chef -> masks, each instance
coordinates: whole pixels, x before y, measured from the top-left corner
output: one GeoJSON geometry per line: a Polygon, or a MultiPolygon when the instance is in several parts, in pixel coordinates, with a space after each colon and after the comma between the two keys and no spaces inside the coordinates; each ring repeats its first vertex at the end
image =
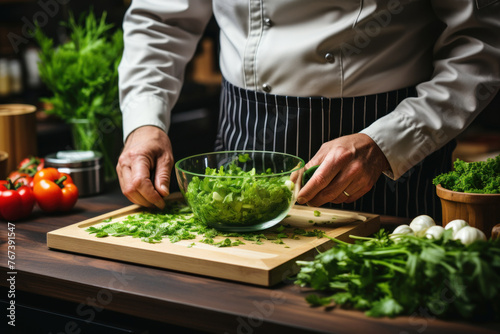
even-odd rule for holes
{"type": "Polygon", "coordinates": [[[122,192],[133,202],[145,206],[162,208],[169,191],[170,177],[174,162],[169,135],[170,115],[182,87],[185,67],[192,57],[205,28],[213,13],[220,30],[220,66],[223,78],[218,133],[214,150],[252,149],[287,152],[304,158],[308,166],[320,165],[313,177],[299,193],[298,203],[317,206],[333,203],[345,209],[408,217],[424,214],[438,217],[441,208],[432,184],[433,177],[450,169],[455,137],[463,131],[497,94],[500,84],[500,1],[496,0],[308,0],[133,0],[123,22],[125,49],[119,69],[120,95],[125,143],[117,167],[122,192]]]}

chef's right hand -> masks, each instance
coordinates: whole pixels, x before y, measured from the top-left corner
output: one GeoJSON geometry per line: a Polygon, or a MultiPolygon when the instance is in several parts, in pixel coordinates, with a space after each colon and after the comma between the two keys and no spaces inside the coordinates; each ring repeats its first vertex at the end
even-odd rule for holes
{"type": "Polygon", "coordinates": [[[128,136],[116,167],[121,189],[124,195],[132,202],[147,207],[157,207],[161,209],[165,206],[164,198],[169,195],[170,176],[174,163],[172,148],[170,140],[167,134],[160,128],[153,126],[144,126],[135,130],[128,136]]]}

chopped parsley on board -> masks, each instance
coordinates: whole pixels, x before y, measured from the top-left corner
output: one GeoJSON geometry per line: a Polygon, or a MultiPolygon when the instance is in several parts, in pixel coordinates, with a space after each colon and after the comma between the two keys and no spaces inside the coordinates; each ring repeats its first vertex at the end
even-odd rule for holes
{"type": "MultiPolygon", "coordinates": [[[[281,224],[271,229],[267,233],[257,232],[232,233],[219,231],[206,225],[195,218],[190,208],[182,202],[170,201],[162,212],[155,213],[149,212],[143,212],[127,216],[122,221],[112,222],[111,218],[104,220],[100,225],[88,227],[86,231],[100,238],[110,236],[117,237],[130,236],[149,243],[159,243],[166,239],[173,243],[183,240],[193,240],[200,236],[199,242],[219,247],[229,247],[242,245],[246,242],[261,244],[268,242],[286,245],[283,239],[298,239],[302,237],[315,237],[320,238],[324,236],[324,231],[318,230],[308,231],[290,226],[281,224]],[[216,241],[216,237],[221,237],[222,241],[216,241]]],[[[196,243],[192,243],[187,247],[193,247],[196,243]]]]}

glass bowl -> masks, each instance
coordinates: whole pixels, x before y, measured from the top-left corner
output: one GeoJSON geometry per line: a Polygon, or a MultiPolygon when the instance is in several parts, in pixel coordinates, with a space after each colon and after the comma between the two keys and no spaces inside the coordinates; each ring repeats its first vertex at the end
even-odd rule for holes
{"type": "Polygon", "coordinates": [[[282,153],[265,151],[225,151],[201,154],[192,156],[179,160],[175,165],[176,175],[181,192],[197,219],[218,230],[232,232],[240,232],[257,231],[269,228],[277,224],[286,217],[295,202],[300,186],[305,163],[301,158],[291,155],[282,153]]]}

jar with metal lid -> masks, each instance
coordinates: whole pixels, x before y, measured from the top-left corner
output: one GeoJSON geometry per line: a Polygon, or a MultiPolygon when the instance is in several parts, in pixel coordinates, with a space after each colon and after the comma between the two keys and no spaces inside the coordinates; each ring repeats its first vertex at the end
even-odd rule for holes
{"type": "Polygon", "coordinates": [[[45,157],[45,165],[48,167],[53,167],[57,169],[61,172],[69,174],[78,188],[80,197],[94,195],[103,191],[104,187],[104,179],[103,158],[101,152],[91,151],[67,150],[69,151],[60,151],[56,153],[50,154],[45,157]]]}

